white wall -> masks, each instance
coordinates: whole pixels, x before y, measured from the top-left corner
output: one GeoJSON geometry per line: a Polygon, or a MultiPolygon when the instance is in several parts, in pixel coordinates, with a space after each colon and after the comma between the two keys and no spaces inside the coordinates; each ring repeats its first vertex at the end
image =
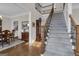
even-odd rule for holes
{"type": "Polygon", "coordinates": [[[42,26],[45,25],[47,19],[49,15],[50,14],[45,14],[41,16],[42,20],[41,26],[42,24],[42,26]]]}
{"type": "Polygon", "coordinates": [[[2,30],[11,30],[11,19],[8,17],[4,16],[2,20],[2,30]]]}
{"type": "MultiPolygon", "coordinates": [[[[36,24],[36,20],[41,17],[41,14],[35,9],[35,5],[36,4],[32,3],[28,5],[29,7],[28,8],[30,13],[31,11],[31,21],[35,23],[36,24]]],[[[33,43],[36,39],[36,26],[35,27],[31,27],[32,31],[31,29],[31,38],[33,39],[31,39],[33,43]]]]}
{"type": "Polygon", "coordinates": [[[72,14],[72,4],[70,3],[66,3],[65,6],[64,13],[66,24],[68,31],[69,34],[71,31],[71,21],[69,17],[70,14],[72,14]]]}
{"type": "Polygon", "coordinates": [[[66,23],[67,28],[68,30],[68,3],[66,3],[64,9],[64,15],[66,23]]]}
{"type": "Polygon", "coordinates": [[[75,9],[72,11],[72,15],[74,19],[75,20],[79,21],[79,9],[75,9]]]}
{"type": "MultiPolygon", "coordinates": [[[[17,20],[18,22],[18,35],[20,40],[21,38],[22,26],[22,21],[29,21],[29,14],[28,13],[26,14],[22,15],[24,14],[18,16],[18,15],[14,17],[13,16],[11,22],[12,20],[12,22],[17,20]]],[[[13,29],[13,26],[12,27],[13,29]]]]}
{"type": "Polygon", "coordinates": [[[79,3],[72,3],[72,15],[74,19],[75,20],[79,21],[79,3]]]}
{"type": "Polygon", "coordinates": [[[18,30],[19,28],[18,33],[19,39],[21,39],[22,26],[21,23],[22,25],[22,21],[28,21],[29,19],[29,15],[27,14],[22,15],[24,14],[17,16],[14,17],[4,16],[2,22],[2,30],[8,30],[12,31],[13,29],[13,23],[12,25],[13,21],[16,21],[17,19],[18,23],[18,30]]]}
{"type": "Polygon", "coordinates": [[[54,13],[62,12],[63,10],[63,3],[54,3],[54,13]]]}
{"type": "Polygon", "coordinates": [[[71,18],[70,20],[69,15],[73,14],[72,13],[72,3],[68,3],[68,21],[69,19],[68,23],[69,21],[68,25],[69,24],[68,28],[68,32],[71,33],[71,18]]]}
{"type": "MultiPolygon", "coordinates": [[[[15,15],[11,17],[12,16],[6,17],[5,16],[2,24],[3,28],[3,30],[7,30],[5,29],[10,30],[12,30],[12,22],[17,19],[19,22],[19,30],[18,35],[19,33],[19,38],[21,38],[21,22],[24,21],[28,21],[29,19],[29,12],[31,12],[31,21],[35,23],[36,25],[36,20],[41,17],[42,17],[42,21],[43,19],[42,24],[44,24],[46,20],[46,19],[48,16],[49,15],[44,15],[42,16],[35,8],[35,4],[33,3],[29,4],[26,5],[26,9],[27,9],[25,13],[19,15],[15,15]]],[[[32,29],[31,32],[31,37],[33,42],[36,38],[36,26],[31,28],[32,29]]]]}

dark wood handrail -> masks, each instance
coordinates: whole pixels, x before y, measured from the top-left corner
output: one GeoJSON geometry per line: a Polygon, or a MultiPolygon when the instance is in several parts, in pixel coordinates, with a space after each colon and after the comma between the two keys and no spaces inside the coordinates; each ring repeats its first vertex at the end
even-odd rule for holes
{"type": "Polygon", "coordinates": [[[65,7],[65,3],[63,3],[63,11],[65,7]]]}
{"type": "Polygon", "coordinates": [[[70,18],[72,23],[76,26],[77,25],[79,25],[79,22],[71,15],[69,15],[70,18]]]}
{"type": "Polygon", "coordinates": [[[70,19],[71,19],[71,23],[73,23],[76,27],[76,24],[72,15],[69,15],[70,19]]]}
{"type": "Polygon", "coordinates": [[[74,39],[75,38],[71,38],[73,39],[76,41],[75,44],[75,50],[74,48],[75,55],[78,55],[79,57],[79,22],[75,19],[74,19],[72,15],[69,15],[69,16],[71,20],[71,27],[74,27],[72,28],[71,28],[71,32],[74,32],[70,34],[72,35],[70,36],[74,36],[71,34],[76,34],[75,37],[77,38],[74,39]],[[73,30],[73,28],[74,28],[74,29],[73,30]]]}
{"type": "Polygon", "coordinates": [[[53,5],[50,13],[46,21],[44,31],[44,40],[46,38],[49,25],[54,11],[54,7],[53,5]]]}

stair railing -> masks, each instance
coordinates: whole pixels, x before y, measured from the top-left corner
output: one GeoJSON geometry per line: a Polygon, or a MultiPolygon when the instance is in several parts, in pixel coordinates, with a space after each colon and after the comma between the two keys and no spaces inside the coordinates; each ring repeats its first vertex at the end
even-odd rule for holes
{"type": "Polygon", "coordinates": [[[79,24],[77,20],[72,17],[74,16],[70,15],[69,16],[71,20],[71,38],[74,44],[74,48],[75,46],[74,51],[75,55],[78,55],[79,57],[79,24]]]}
{"type": "Polygon", "coordinates": [[[50,13],[49,14],[48,18],[47,18],[44,26],[41,26],[41,30],[43,30],[42,34],[41,32],[42,38],[42,44],[41,53],[43,54],[45,52],[45,48],[46,44],[45,43],[48,30],[50,22],[51,22],[51,20],[54,10],[54,6],[52,4],[52,8],[50,13]]]}
{"type": "Polygon", "coordinates": [[[54,6],[52,4],[52,8],[50,13],[46,21],[44,29],[44,38],[46,41],[46,38],[49,27],[51,20],[54,10],[54,6]]]}
{"type": "Polygon", "coordinates": [[[43,54],[45,50],[45,42],[46,38],[49,25],[54,11],[54,5],[52,3],[52,8],[50,13],[49,14],[48,18],[47,18],[44,26],[42,27],[41,25],[41,38],[42,40],[38,41],[41,43],[40,52],[39,50],[40,54],[43,54]],[[42,31],[43,29],[43,33],[42,31]]]}

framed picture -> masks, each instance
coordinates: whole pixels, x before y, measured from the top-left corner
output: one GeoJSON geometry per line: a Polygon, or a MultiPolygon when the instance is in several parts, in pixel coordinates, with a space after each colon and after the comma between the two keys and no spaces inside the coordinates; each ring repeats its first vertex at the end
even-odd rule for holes
{"type": "Polygon", "coordinates": [[[22,28],[23,32],[24,32],[28,30],[29,30],[29,22],[27,21],[22,21],[22,28]]]}

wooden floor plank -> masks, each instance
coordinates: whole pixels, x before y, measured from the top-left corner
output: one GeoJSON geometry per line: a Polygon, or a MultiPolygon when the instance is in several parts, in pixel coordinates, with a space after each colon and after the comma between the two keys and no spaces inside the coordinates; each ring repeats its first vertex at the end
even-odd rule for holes
{"type": "Polygon", "coordinates": [[[22,43],[18,45],[13,47],[0,52],[0,54],[8,56],[40,56],[39,48],[34,46],[29,47],[29,44],[27,43],[22,43]]]}

